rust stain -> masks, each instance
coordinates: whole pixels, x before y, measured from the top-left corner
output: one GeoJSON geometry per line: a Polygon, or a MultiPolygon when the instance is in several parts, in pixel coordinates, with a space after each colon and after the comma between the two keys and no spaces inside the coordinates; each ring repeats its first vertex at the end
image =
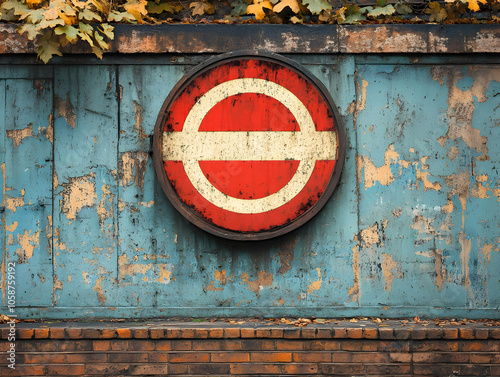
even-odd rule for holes
{"type": "MultiPolygon", "coordinates": [[[[355,79],[355,84],[356,100],[352,102],[349,106],[347,110],[353,115],[353,121],[354,129],[357,130],[357,117],[361,111],[365,109],[366,105],[366,101],[367,87],[369,83],[365,80],[361,78],[361,88],[359,84],[359,80],[355,79]],[[361,96],[360,92],[361,90],[361,96]]],[[[356,70],[355,77],[359,78],[357,71],[356,70]]]]}
{"type": "Polygon", "coordinates": [[[460,202],[462,209],[462,229],[465,225],[465,212],[467,205],[467,201],[470,195],[470,175],[466,172],[461,172],[463,173],[449,175],[445,180],[448,187],[447,198],[447,204],[443,206],[443,210],[448,213],[454,212],[453,211],[454,206],[453,205],[452,198],[455,194],[457,196],[460,202]]]}
{"type": "Polygon", "coordinates": [[[104,279],[102,276],[97,279],[93,289],[97,294],[97,298],[100,303],[104,306],[107,300],[107,299],[102,288],[101,283],[104,279]]]}
{"type": "Polygon", "coordinates": [[[140,151],[134,152],[130,151],[122,154],[121,159],[119,163],[119,176],[123,187],[127,186],[133,181],[135,182],[135,186],[141,188],[143,191],[144,185],[144,179],[146,171],[148,159],[149,157],[147,152],[140,151]]]}
{"type": "MultiPolygon", "coordinates": [[[[360,256],[359,245],[355,245],[352,249],[353,255],[352,261],[353,279],[353,286],[348,289],[348,293],[349,301],[354,302],[359,301],[360,297],[360,256]]],[[[358,236],[355,236],[354,241],[358,240],[358,236]]]]}
{"type": "Polygon", "coordinates": [[[234,279],[234,275],[226,276],[226,270],[220,270],[222,271],[215,270],[214,275],[214,280],[204,289],[207,291],[223,291],[225,287],[216,287],[215,285],[217,280],[217,284],[224,286],[226,285],[228,280],[232,280],[234,279]]]}
{"type": "Polygon", "coordinates": [[[35,137],[33,133],[33,124],[29,124],[26,128],[19,130],[7,130],[6,133],[7,137],[13,140],[14,147],[18,147],[26,137],[35,137]]]}
{"type": "Polygon", "coordinates": [[[67,123],[69,125],[74,129],[76,125],[76,115],[72,104],[69,97],[69,93],[67,93],[65,101],[57,95],[54,96],[54,106],[57,112],[57,118],[63,116],[67,123]]]}
{"type": "Polygon", "coordinates": [[[278,300],[273,301],[273,305],[276,306],[282,306],[286,304],[284,303],[286,303],[284,299],[280,296],[280,299],[278,300]]]}
{"type": "Polygon", "coordinates": [[[359,155],[357,156],[358,182],[361,180],[361,169],[364,169],[364,178],[365,190],[373,186],[377,182],[383,185],[387,186],[393,182],[395,178],[391,170],[391,165],[398,161],[399,154],[395,150],[393,144],[390,144],[384,155],[384,166],[376,167],[368,157],[359,155]]]}
{"type": "Polygon", "coordinates": [[[365,248],[369,248],[374,244],[379,244],[380,242],[380,237],[378,232],[379,228],[379,226],[377,222],[370,227],[365,229],[361,229],[360,232],[361,243],[361,247],[365,248]]]}
{"type": "Polygon", "coordinates": [[[215,281],[213,281],[203,290],[208,291],[222,291],[225,289],[222,287],[215,287],[215,281]]]}
{"type": "Polygon", "coordinates": [[[137,102],[133,100],[133,106],[135,113],[135,123],[132,131],[137,133],[139,138],[139,145],[141,146],[145,139],[145,138],[149,137],[149,135],[145,133],[144,129],[142,126],[143,117],[142,113],[142,109],[141,105],[137,102]]]}
{"type": "Polygon", "coordinates": [[[277,272],[283,276],[285,273],[291,269],[291,264],[294,260],[294,252],[296,245],[298,241],[298,237],[296,235],[291,241],[286,243],[278,253],[280,266],[277,272]]]}
{"type": "Polygon", "coordinates": [[[91,173],[80,177],[70,177],[68,183],[63,183],[61,184],[64,188],[61,193],[62,198],[61,205],[61,210],[69,220],[73,220],[76,218],[76,214],[84,207],[93,207],[97,201],[97,197],[94,178],[95,178],[95,173],[91,173]]]}
{"type": "Polygon", "coordinates": [[[481,248],[481,256],[482,262],[486,268],[489,263],[490,263],[491,259],[491,253],[493,249],[494,244],[485,243],[481,248]]]}
{"type": "MultiPolygon", "coordinates": [[[[430,182],[428,178],[429,174],[428,170],[429,166],[426,163],[427,158],[428,160],[428,156],[424,156],[420,161],[421,163],[421,168],[419,168],[417,164],[416,168],[416,172],[417,186],[418,184],[418,180],[422,180],[424,184],[424,192],[430,189],[432,189],[438,191],[442,188],[440,183],[434,183],[430,182]]],[[[418,185],[417,188],[418,190],[418,185]]]]}
{"type": "Polygon", "coordinates": [[[101,188],[102,192],[101,200],[97,208],[98,220],[102,230],[105,234],[104,224],[106,219],[114,217],[113,211],[114,207],[113,204],[113,200],[115,196],[110,189],[110,185],[103,184],[101,188]]]}
{"type": "Polygon", "coordinates": [[[5,196],[5,207],[11,211],[16,212],[18,207],[22,207],[25,205],[24,196],[24,190],[22,191],[23,196],[19,197],[13,197],[5,196]]]}
{"type": "Polygon", "coordinates": [[[459,234],[459,240],[461,247],[460,257],[462,265],[462,272],[465,289],[469,291],[469,294],[471,298],[473,293],[471,288],[470,269],[469,264],[471,247],[472,245],[472,241],[466,238],[466,235],[462,230],[459,234]]]}
{"type": "Polygon", "coordinates": [[[435,272],[436,276],[435,277],[435,284],[438,288],[439,293],[440,292],[447,280],[447,270],[446,266],[444,262],[445,258],[443,255],[443,249],[437,249],[433,250],[420,252],[416,252],[417,255],[420,255],[428,258],[432,258],[434,260],[435,272]]]}
{"type": "Polygon", "coordinates": [[[158,271],[154,274],[157,276],[156,282],[158,282],[164,284],[169,284],[173,278],[174,281],[176,279],[172,277],[173,264],[169,264],[161,263],[163,264],[159,264],[155,265],[155,269],[158,271]]]}
{"type": "Polygon", "coordinates": [[[54,117],[52,111],[48,116],[48,126],[47,128],[43,127],[42,130],[43,134],[44,133],[46,138],[52,143],[53,143],[54,131],[54,127],[53,129],[54,123],[54,117]]]}
{"type": "Polygon", "coordinates": [[[391,291],[393,281],[396,277],[397,279],[403,278],[403,275],[401,271],[401,263],[397,262],[392,259],[392,256],[386,253],[383,253],[382,256],[383,257],[382,268],[383,273],[385,282],[385,288],[384,286],[385,291],[391,291]]]}
{"type": "Polygon", "coordinates": [[[16,252],[19,264],[23,263],[27,263],[29,259],[33,257],[34,250],[39,247],[39,240],[40,230],[37,230],[37,232],[32,234],[32,230],[25,230],[24,234],[17,234],[17,241],[20,247],[16,249],[16,252]]]}
{"type": "Polygon", "coordinates": [[[448,107],[447,111],[448,121],[448,129],[446,135],[437,139],[438,143],[445,149],[447,141],[461,139],[470,148],[483,155],[476,158],[481,161],[488,160],[488,156],[487,137],[480,134],[480,131],[472,126],[473,113],[475,109],[474,100],[474,96],[479,103],[484,102],[488,99],[485,94],[490,84],[493,80],[500,81],[500,73],[498,70],[479,67],[469,68],[469,76],[473,78],[473,86],[469,89],[463,90],[458,87],[458,82],[465,77],[461,67],[439,67],[434,67],[431,72],[433,79],[443,85],[445,84],[445,77],[448,90],[448,107]]]}
{"type": "Polygon", "coordinates": [[[265,271],[258,271],[256,280],[250,281],[249,275],[245,272],[241,274],[241,278],[242,282],[241,284],[247,284],[247,289],[255,293],[258,298],[260,298],[260,292],[263,288],[271,286],[273,282],[273,274],[269,273],[265,271]]]}
{"type": "Polygon", "coordinates": [[[308,285],[307,292],[313,295],[314,291],[319,291],[322,285],[323,279],[322,273],[320,268],[316,268],[316,273],[317,271],[318,279],[315,281],[311,281],[310,279],[310,284],[308,285]]]}

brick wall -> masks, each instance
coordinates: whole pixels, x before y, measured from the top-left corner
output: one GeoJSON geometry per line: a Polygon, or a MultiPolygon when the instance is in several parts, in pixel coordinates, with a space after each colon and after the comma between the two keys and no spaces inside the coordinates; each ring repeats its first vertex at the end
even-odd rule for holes
{"type": "Polygon", "coordinates": [[[389,321],[380,326],[369,321],[361,321],[354,324],[343,322],[333,325],[310,325],[306,327],[260,323],[232,324],[171,322],[143,324],[115,323],[58,323],[54,324],[32,323],[17,323],[16,336],[16,370],[9,369],[6,355],[10,345],[7,339],[9,328],[3,325],[1,349],[3,356],[0,362],[2,376],[33,376],[112,375],[129,376],[216,375],[267,375],[409,376],[500,376],[500,328],[477,324],[444,327],[413,325],[401,326],[399,321],[389,321]]]}

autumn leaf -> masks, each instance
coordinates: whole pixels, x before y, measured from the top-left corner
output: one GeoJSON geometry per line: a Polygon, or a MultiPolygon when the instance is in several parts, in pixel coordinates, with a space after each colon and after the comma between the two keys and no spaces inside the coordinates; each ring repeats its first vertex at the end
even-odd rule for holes
{"type": "Polygon", "coordinates": [[[233,8],[231,12],[231,15],[235,17],[240,16],[246,14],[247,8],[249,4],[246,0],[233,0],[235,1],[231,1],[231,7],[233,8]]]}
{"type": "Polygon", "coordinates": [[[111,9],[111,2],[110,2],[106,0],[92,0],[92,2],[98,11],[106,15],[109,14],[109,13],[111,9]]]}
{"type": "Polygon", "coordinates": [[[22,16],[30,13],[30,10],[28,6],[27,6],[23,3],[13,0],[11,1],[7,1],[2,4],[0,8],[1,9],[9,10],[10,9],[14,10],[14,15],[18,16],[22,16]]]}
{"type": "Polygon", "coordinates": [[[266,15],[266,14],[263,9],[268,9],[272,10],[272,4],[267,0],[254,0],[253,4],[248,6],[247,9],[247,14],[251,14],[255,15],[256,20],[263,20],[266,15]]]}
{"type": "Polygon", "coordinates": [[[123,21],[131,22],[135,22],[136,20],[134,16],[131,13],[127,12],[123,12],[111,11],[108,16],[108,21],[111,22],[125,22],[123,21]]]}
{"type": "Polygon", "coordinates": [[[164,12],[170,13],[174,13],[180,10],[179,7],[181,6],[173,6],[168,3],[161,3],[157,4],[157,3],[153,1],[149,1],[146,7],[148,13],[153,14],[160,14],[164,12]]]}
{"type": "Polygon", "coordinates": [[[66,26],[59,26],[54,29],[55,34],[58,35],[62,35],[64,34],[68,42],[72,42],[76,40],[79,32],[77,28],[74,27],[69,25],[64,25],[66,26]]]}
{"type": "Polygon", "coordinates": [[[303,22],[304,21],[300,18],[296,16],[292,16],[290,19],[290,21],[294,24],[300,23],[301,25],[303,22]]]}
{"type": "Polygon", "coordinates": [[[59,50],[59,43],[52,39],[53,33],[51,29],[49,32],[45,33],[42,37],[38,42],[38,46],[36,50],[39,59],[41,59],[45,64],[55,55],[62,56],[62,54],[59,50]]]}
{"type": "Polygon", "coordinates": [[[322,10],[331,10],[332,6],[325,0],[303,0],[303,3],[308,6],[307,7],[310,12],[314,14],[320,14],[322,10]]]}
{"type": "Polygon", "coordinates": [[[140,23],[142,23],[142,17],[147,15],[147,11],[146,7],[147,3],[147,0],[128,0],[124,5],[125,10],[134,16],[135,19],[140,23]]]}
{"type": "Polygon", "coordinates": [[[468,6],[468,8],[474,12],[476,12],[480,10],[480,7],[478,3],[479,2],[483,4],[487,4],[487,0],[467,0],[468,6]]]}
{"type": "Polygon", "coordinates": [[[106,23],[103,23],[99,29],[105,36],[111,40],[114,38],[114,31],[113,33],[114,27],[106,23]]]}
{"type": "Polygon", "coordinates": [[[214,14],[215,12],[215,8],[212,4],[207,1],[199,1],[195,2],[191,2],[189,7],[192,9],[192,14],[195,15],[199,15],[201,16],[205,14],[214,14]]]}
{"type": "Polygon", "coordinates": [[[428,7],[424,12],[431,15],[429,21],[432,22],[440,22],[444,21],[447,17],[447,13],[445,9],[441,7],[440,3],[434,2],[429,2],[428,7]]]}
{"type": "Polygon", "coordinates": [[[35,8],[41,4],[42,4],[44,0],[26,0],[26,2],[31,9],[35,8]]]}
{"type": "Polygon", "coordinates": [[[277,13],[280,13],[285,7],[289,7],[294,13],[299,13],[300,11],[300,7],[297,0],[283,0],[278,3],[278,4],[274,6],[273,11],[277,13]]]}
{"type": "Polygon", "coordinates": [[[84,9],[78,13],[78,16],[79,20],[96,21],[102,21],[102,19],[100,15],[92,11],[88,8],[86,8],[84,9]]]}
{"type": "Polygon", "coordinates": [[[29,41],[30,40],[35,40],[38,35],[42,34],[42,32],[38,29],[36,25],[32,24],[25,24],[21,26],[16,30],[21,34],[26,33],[27,33],[29,41]]]}
{"type": "Polygon", "coordinates": [[[377,7],[375,8],[367,14],[367,16],[377,18],[375,17],[384,16],[395,14],[396,10],[393,6],[393,5],[390,4],[383,7],[377,7]]]}

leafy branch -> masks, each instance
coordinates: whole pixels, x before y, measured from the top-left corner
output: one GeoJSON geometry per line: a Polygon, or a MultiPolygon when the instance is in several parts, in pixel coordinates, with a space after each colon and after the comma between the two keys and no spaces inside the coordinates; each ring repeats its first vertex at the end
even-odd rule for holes
{"type": "Polygon", "coordinates": [[[102,58],[103,52],[109,49],[109,43],[114,37],[112,23],[153,24],[165,22],[206,22],[229,23],[241,22],[288,23],[310,23],[353,24],[399,22],[429,22],[433,23],[468,22],[477,22],[473,15],[477,12],[486,13],[487,22],[499,22],[500,0],[446,0],[438,2],[432,1],[427,3],[424,8],[417,9],[402,0],[389,4],[387,0],[377,0],[376,4],[362,7],[355,3],[345,3],[342,7],[334,9],[328,0],[230,0],[226,3],[216,0],[151,0],[91,0],[87,1],[73,0],[0,0],[0,21],[20,23],[17,31],[37,43],[37,53],[39,58],[46,63],[55,55],[62,55],[61,49],[70,44],[74,44],[80,41],[87,43],[98,58],[102,58]]]}

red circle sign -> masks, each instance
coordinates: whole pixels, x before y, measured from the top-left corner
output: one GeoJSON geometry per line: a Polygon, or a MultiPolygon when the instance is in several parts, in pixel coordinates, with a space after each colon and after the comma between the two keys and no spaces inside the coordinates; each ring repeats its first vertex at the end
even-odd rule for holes
{"type": "Polygon", "coordinates": [[[155,167],[163,189],[176,209],[194,224],[213,234],[231,239],[261,240],[277,236],[295,229],[314,216],[324,205],[332,193],[339,179],[344,153],[344,135],[336,109],[326,89],[318,80],[291,61],[273,54],[240,52],[225,55],[208,61],[183,78],[172,91],[166,100],[157,120],[154,139],[155,167]]]}

